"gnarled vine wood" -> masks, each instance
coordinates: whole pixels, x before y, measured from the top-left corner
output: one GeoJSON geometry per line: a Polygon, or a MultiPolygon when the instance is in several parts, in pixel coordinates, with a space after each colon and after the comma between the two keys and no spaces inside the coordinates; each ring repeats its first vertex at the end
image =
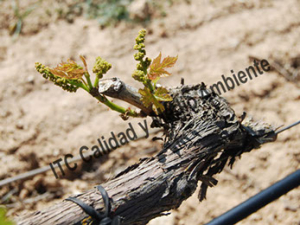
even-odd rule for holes
{"type": "MultiPolygon", "coordinates": [[[[123,218],[122,224],[145,224],[152,219],[161,215],[168,210],[179,207],[182,202],[193,194],[199,181],[201,182],[200,200],[204,199],[207,187],[216,185],[217,181],[212,177],[217,173],[221,172],[226,164],[232,165],[236,157],[255,148],[266,142],[273,141],[277,138],[273,129],[265,123],[256,123],[250,120],[246,122],[242,118],[238,118],[225,99],[205,88],[204,84],[189,86],[184,85],[177,88],[169,89],[174,101],[165,103],[165,112],[159,116],[153,115],[153,126],[160,126],[164,128],[165,138],[162,151],[153,157],[140,159],[140,162],[129,167],[111,180],[101,184],[106,190],[112,201],[112,212],[111,217],[118,215],[123,218]]],[[[33,224],[77,224],[87,216],[75,203],[63,201],[46,209],[28,215],[18,220],[18,224],[26,225],[33,224]]],[[[93,207],[98,211],[103,211],[103,203],[100,194],[94,188],[81,194],[74,196],[93,207]]],[[[107,95],[135,102],[135,106],[140,103],[134,96],[134,91],[130,90],[130,96],[128,96],[127,85],[122,88],[107,87],[103,88],[102,94],[109,90],[107,95]]],[[[109,85],[114,85],[113,79],[109,85]]]]}

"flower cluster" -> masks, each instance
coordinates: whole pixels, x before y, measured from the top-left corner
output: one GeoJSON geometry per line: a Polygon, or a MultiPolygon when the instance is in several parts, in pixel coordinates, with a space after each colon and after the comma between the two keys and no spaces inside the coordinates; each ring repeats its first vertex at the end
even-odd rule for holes
{"type": "Polygon", "coordinates": [[[93,73],[97,75],[100,80],[103,76],[103,74],[105,74],[112,66],[112,65],[100,57],[98,57],[97,56],[96,61],[93,68],[93,73]]]}
{"type": "Polygon", "coordinates": [[[71,79],[61,75],[61,76],[53,74],[53,73],[49,67],[46,67],[42,64],[37,62],[35,65],[36,70],[46,79],[48,79],[54,83],[55,85],[59,86],[64,90],[71,92],[76,92],[79,87],[82,83],[80,79],[78,79],[78,77],[71,79]]]}
{"type": "Polygon", "coordinates": [[[135,38],[136,43],[134,47],[134,50],[137,50],[138,52],[134,54],[134,56],[135,60],[139,62],[136,67],[136,70],[133,72],[132,77],[136,80],[140,82],[146,82],[147,70],[151,63],[151,58],[150,60],[147,56],[144,60],[146,53],[144,41],[145,41],[146,30],[144,29],[140,31],[136,39],[135,38]]]}
{"type": "MultiPolygon", "coordinates": [[[[55,85],[59,86],[64,90],[71,92],[76,92],[78,88],[82,88],[95,98],[113,110],[121,113],[122,118],[126,118],[130,116],[136,117],[145,115],[145,113],[137,113],[136,111],[129,108],[124,108],[112,102],[103,94],[99,93],[99,81],[108,70],[111,69],[112,65],[100,57],[97,57],[92,71],[95,75],[95,79],[93,83],[89,74],[86,61],[84,57],[80,56],[82,62],[84,67],[78,64],[74,61],[70,59],[57,65],[55,68],[46,67],[40,63],[35,63],[36,70],[46,79],[52,81],[55,85]]],[[[142,29],[135,40],[134,49],[138,51],[134,55],[135,60],[138,61],[136,68],[132,75],[134,79],[144,84],[144,89],[139,89],[140,99],[144,106],[139,108],[147,108],[147,111],[151,111],[151,107],[155,114],[160,115],[165,109],[163,103],[168,101],[172,101],[172,98],[166,88],[156,85],[159,79],[162,77],[170,76],[172,74],[165,70],[167,68],[173,67],[177,60],[177,57],[167,57],[162,59],[161,53],[152,61],[150,58],[146,57],[145,43],[146,30],[142,29]]]]}
{"type": "Polygon", "coordinates": [[[166,77],[172,74],[164,69],[168,68],[173,67],[176,62],[178,57],[167,57],[162,60],[161,52],[153,61],[147,57],[145,58],[146,53],[144,44],[145,40],[146,30],[142,29],[139,33],[136,39],[135,38],[136,43],[133,48],[139,52],[134,54],[134,58],[139,62],[137,65],[136,69],[131,76],[136,80],[143,83],[144,87],[143,89],[139,89],[139,93],[141,96],[141,101],[147,108],[151,107],[155,114],[161,114],[165,110],[163,102],[172,101],[172,98],[169,94],[167,89],[163,87],[158,87],[156,84],[161,77],[166,77]]]}

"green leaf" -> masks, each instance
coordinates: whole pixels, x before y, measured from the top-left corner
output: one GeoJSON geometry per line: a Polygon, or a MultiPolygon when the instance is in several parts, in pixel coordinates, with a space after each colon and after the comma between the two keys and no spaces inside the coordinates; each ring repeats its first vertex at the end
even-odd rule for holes
{"type": "Polygon", "coordinates": [[[14,225],[14,223],[8,219],[7,220],[6,213],[6,209],[4,207],[0,206],[0,225],[14,225]]]}
{"type": "Polygon", "coordinates": [[[144,87],[144,89],[139,89],[139,93],[142,95],[141,100],[145,106],[146,107],[150,107],[152,104],[152,108],[154,112],[158,115],[159,114],[165,110],[164,106],[163,106],[151,92],[147,87],[144,87]]]}
{"type": "Polygon", "coordinates": [[[141,100],[145,107],[150,107],[152,105],[154,98],[149,89],[145,87],[143,89],[139,89],[139,93],[140,93],[142,97],[141,96],[141,100]]]}

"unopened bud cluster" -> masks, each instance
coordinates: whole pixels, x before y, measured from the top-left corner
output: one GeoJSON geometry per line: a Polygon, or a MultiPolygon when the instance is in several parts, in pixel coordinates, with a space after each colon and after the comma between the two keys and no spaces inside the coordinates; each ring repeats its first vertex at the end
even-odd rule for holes
{"type": "Polygon", "coordinates": [[[138,63],[135,71],[133,72],[132,77],[136,80],[141,82],[145,82],[146,77],[147,73],[147,69],[151,63],[151,58],[150,60],[147,56],[144,60],[144,58],[146,54],[144,41],[145,41],[146,30],[144,29],[140,31],[136,39],[135,38],[136,43],[133,49],[139,51],[133,55],[136,61],[139,61],[139,63],[138,63]]]}
{"type": "Polygon", "coordinates": [[[96,61],[93,68],[93,73],[95,73],[98,77],[100,80],[103,76],[103,74],[105,74],[112,66],[112,65],[100,57],[98,57],[97,56],[96,61]]]}

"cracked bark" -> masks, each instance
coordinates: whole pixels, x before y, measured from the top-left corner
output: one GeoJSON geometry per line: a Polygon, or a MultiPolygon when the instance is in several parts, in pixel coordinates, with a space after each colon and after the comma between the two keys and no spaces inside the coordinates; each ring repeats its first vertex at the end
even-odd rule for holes
{"type": "MultiPolygon", "coordinates": [[[[236,157],[255,148],[266,142],[273,141],[277,138],[273,129],[265,123],[256,123],[252,121],[243,121],[237,117],[224,98],[212,93],[203,85],[186,86],[170,89],[174,101],[165,104],[166,111],[159,117],[154,116],[152,126],[160,126],[164,128],[165,136],[163,150],[154,157],[140,159],[140,162],[129,167],[111,180],[101,184],[107,191],[112,201],[112,212],[110,216],[120,215],[123,219],[121,224],[145,224],[150,220],[161,215],[165,212],[178,207],[182,202],[193,194],[199,181],[201,182],[200,200],[204,199],[207,187],[216,185],[217,181],[212,176],[221,172],[226,164],[232,165],[236,157]]],[[[18,224],[73,224],[80,223],[87,215],[74,203],[67,201],[63,201],[51,207],[19,218],[18,224]]],[[[98,211],[103,211],[103,204],[101,196],[94,188],[81,194],[74,196],[93,207],[98,211]]],[[[125,100],[120,93],[116,94],[112,93],[107,95],[125,100]]],[[[136,106],[140,104],[136,98],[136,106]]]]}

